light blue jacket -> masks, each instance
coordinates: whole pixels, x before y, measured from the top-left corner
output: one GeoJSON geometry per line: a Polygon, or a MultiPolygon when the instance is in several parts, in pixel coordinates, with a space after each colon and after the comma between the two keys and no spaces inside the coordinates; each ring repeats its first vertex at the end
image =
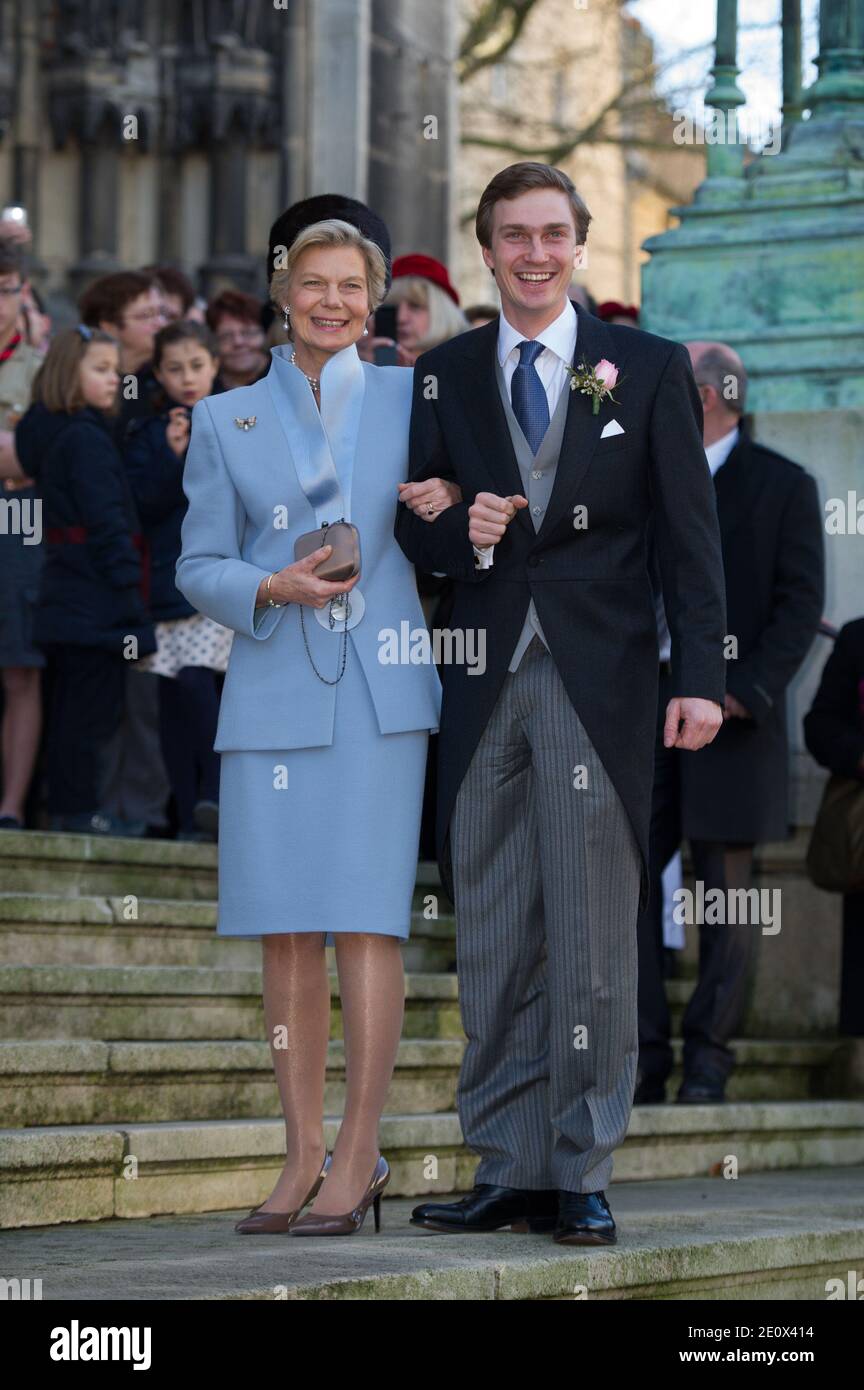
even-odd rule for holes
{"type": "MultiPolygon", "coordinates": [[[[176,566],[176,584],[195,609],[235,631],[214,744],[216,750],[300,748],[332,744],[339,685],[326,685],[314,674],[304,647],[298,604],[254,610],[260,581],[294,561],[294,540],[303,533],[343,516],[359,527],[361,550],[360,588],[366,605],[362,620],[348,632],[347,661],[361,662],[382,734],[439,727],[440,683],[433,663],[381,660],[387,630],[426,632],[414,571],[392,534],[400,481],[407,479],[412,372],[362,363],[353,345],[334,355],[322,369],[320,415],[305,376],[289,360],[291,348],[272,348],[270,372],[256,383],[207,398],[195,404],[182,484],[189,503],[182,530],[182,551],[176,566]],[[244,430],[236,421],[252,417],[256,423],[244,430]]],[[[332,681],[338,674],[342,635],[320,627],[314,607],[305,606],[305,632],[317,668],[332,681]]]]}

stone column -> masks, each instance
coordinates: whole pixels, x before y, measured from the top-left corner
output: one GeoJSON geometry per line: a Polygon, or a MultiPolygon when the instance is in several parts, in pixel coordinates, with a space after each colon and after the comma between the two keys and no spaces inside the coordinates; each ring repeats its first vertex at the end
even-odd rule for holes
{"type": "Polygon", "coordinates": [[[215,35],[211,41],[212,53],[205,68],[212,88],[199,96],[198,120],[205,119],[210,169],[210,253],[200,272],[201,292],[208,297],[228,283],[254,294],[261,286],[263,270],[259,257],[248,252],[246,231],[249,188],[247,173],[248,154],[265,137],[275,143],[278,105],[270,55],[261,49],[239,45],[231,35],[215,35]]]}
{"type": "Polygon", "coordinates": [[[310,148],[306,137],[307,115],[309,104],[312,0],[295,0],[281,27],[280,99],[281,121],[281,153],[280,184],[277,199],[276,215],[307,194],[310,180],[310,148]]]}
{"type": "Polygon", "coordinates": [[[369,101],[370,0],[316,0],[307,8],[308,22],[306,105],[306,133],[308,156],[305,194],[339,193],[365,200],[367,192],[369,101]]]}
{"type": "Polygon", "coordinates": [[[456,19],[452,0],[430,5],[427,0],[374,0],[373,17],[369,170],[369,200],[389,223],[395,255],[419,251],[449,262],[453,230],[451,175],[457,153],[457,108],[454,71],[456,19]]]}
{"type": "Polygon", "coordinates": [[[34,237],[27,254],[30,276],[38,276],[45,271],[38,259],[37,252],[40,217],[39,190],[40,132],[43,115],[40,104],[39,83],[39,18],[31,7],[17,7],[17,46],[15,58],[18,75],[13,125],[13,140],[12,203],[25,207],[34,237]]]}
{"type": "Polygon", "coordinates": [[[82,137],[80,145],[80,201],[79,234],[80,256],[77,262],[69,268],[68,277],[69,292],[75,300],[93,279],[123,268],[118,255],[119,153],[119,135],[114,117],[106,114],[98,129],[82,137]]]}

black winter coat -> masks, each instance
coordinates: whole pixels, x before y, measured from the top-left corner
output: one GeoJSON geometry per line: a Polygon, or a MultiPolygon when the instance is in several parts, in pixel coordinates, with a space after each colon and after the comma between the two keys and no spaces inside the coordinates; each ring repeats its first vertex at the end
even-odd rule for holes
{"type": "Polygon", "coordinates": [[[163,621],[192,616],[196,611],[175,585],[175,567],[181,551],[181,528],[188,504],[182,486],[184,459],[177,456],[166,441],[168,414],[164,413],[131,421],[127,430],[123,451],[125,464],[150,554],[150,610],[155,621],[163,621]]]}
{"type": "Polygon", "coordinates": [[[754,442],[742,428],[738,442],[714,477],[726,580],[727,632],[737,640],[737,657],[726,661],[726,686],[753,717],[728,719],[699,755],[681,754],[682,833],[689,838],[744,843],[782,840],[789,834],[788,783],[787,687],[808,654],[821,619],[824,596],[824,522],[814,479],[800,465],[754,442]]]}
{"type": "Polygon", "coordinates": [[[860,762],[864,756],[864,617],[847,624],[841,629],[823,671],[820,684],[809,712],[803,721],[806,747],[821,765],[842,776],[864,778],[860,762]]]}
{"type": "Polygon", "coordinates": [[[36,642],[94,646],[128,655],[128,638],[136,637],[138,657],[156,650],[155,636],[146,603],[147,575],[138,517],[122,459],[112,439],[112,424],[102,412],[89,406],[73,413],[49,411],[41,402],[30,407],[16,426],[15,447],[23,470],[35,479],[41,503],[45,559],[34,626],[36,642]]]}

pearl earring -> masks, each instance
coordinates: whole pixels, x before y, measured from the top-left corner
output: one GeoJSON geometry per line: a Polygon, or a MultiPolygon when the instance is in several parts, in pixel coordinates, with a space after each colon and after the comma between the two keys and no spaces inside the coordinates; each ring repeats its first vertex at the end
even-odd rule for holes
{"type": "Polygon", "coordinates": [[[287,334],[290,326],[289,321],[290,313],[288,304],[283,306],[284,314],[284,329],[287,334]]]}
{"type": "Polygon", "coordinates": [[[367,326],[364,325],[363,333],[362,336],[368,336],[369,331],[367,326]]]}

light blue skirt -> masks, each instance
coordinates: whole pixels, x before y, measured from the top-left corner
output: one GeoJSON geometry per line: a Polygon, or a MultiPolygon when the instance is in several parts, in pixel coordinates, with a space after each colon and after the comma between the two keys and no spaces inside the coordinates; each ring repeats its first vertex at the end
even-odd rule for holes
{"type": "Polygon", "coordinates": [[[380,734],[369,688],[356,654],[349,645],[344,676],[337,687],[333,743],[329,747],[221,752],[219,817],[217,934],[257,938],[266,934],[321,931],[331,946],[335,932],[373,933],[408,938],[416,873],[428,737],[428,730],[380,734]]]}

